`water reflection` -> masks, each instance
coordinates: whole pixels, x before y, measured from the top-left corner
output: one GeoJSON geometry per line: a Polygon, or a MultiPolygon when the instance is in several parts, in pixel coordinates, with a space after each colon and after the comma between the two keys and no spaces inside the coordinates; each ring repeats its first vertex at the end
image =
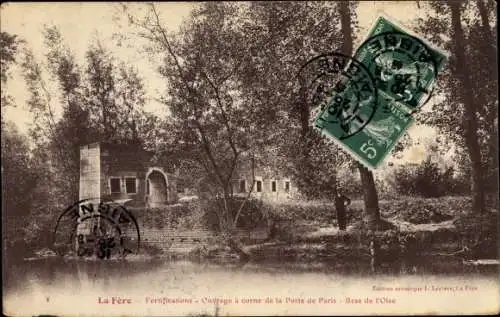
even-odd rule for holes
{"type": "MultiPolygon", "coordinates": [[[[72,284],[79,288],[92,287],[108,288],[111,284],[123,281],[129,282],[131,277],[141,276],[142,283],[154,284],[160,279],[162,283],[173,284],[186,281],[186,277],[204,272],[217,272],[221,274],[233,274],[241,271],[247,274],[302,274],[306,273],[329,274],[345,276],[373,276],[369,260],[352,262],[338,261],[278,262],[274,261],[270,262],[224,263],[217,263],[205,261],[164,261],[159,259],[148,261],[121,261],[67,260],[60,258],[48,258],[31,261],[25,261],[5,267],[4,286],[35,284],[53,285],[62,281],[72,284]]],[[[464,274],[493,275],[498,274],[498,266],[482,266],[464,265],[460,258],[442,257],[421,257],[412,261],[404,260],[398,260],[391,263],[383,263],[377,268],[375,275],[389,275],[393,276],[408,275],[460,275],[464,274]]]]}
{"type": "MultiPolygon", "coordinates": [[[[96,261],[66,260],[57,258],[24,262],[11,265],[5,273],[4,286],[7,301],[19,303],[27,302],[31,303],[40,302],[46,304],[47,309],[44,313],[56,314],[63,306],[51,307],[50,303],[73,303],[77,297],[79,302],[92,307],[102,298],[113,296],[132,298],[136,304],[150,305],[153,310],[163,307],[160,301],[150,301],[163,296],[181,300],[200,300],[199,307],[213,314],[215,306],[202,303],[203,298],[222,298],[232,298],[237,294],[251,298],[261,297],[265,294],[281,294],[281,296],[305,296],[305,294],[318,294],[334,296],[340,292],[355,293],[360,291],[369,292],[374,281],[392,282],[396,278],[403,278],[403,285],[419,285],[423,276],[432,280],[445,278],[448,282],[463,278],[464,274],[469,278],[483,280],[496,280],[498,272],[498,266],[483,267],[463,265],[461,259],[447,258],[429,258],[421,257],[412,261],[398,261],[382,265],[374,275],[371,270],[369,261],[307,262],[250,262],[243,264],[234,263],[230,264],[207,262],[174,261],[96,261]]],[[[134,306],[138,313],[145,312],[143,306],[134,306]]],[[[97,305],[98,309],[107,309],[101,305],[97,305]]]]}

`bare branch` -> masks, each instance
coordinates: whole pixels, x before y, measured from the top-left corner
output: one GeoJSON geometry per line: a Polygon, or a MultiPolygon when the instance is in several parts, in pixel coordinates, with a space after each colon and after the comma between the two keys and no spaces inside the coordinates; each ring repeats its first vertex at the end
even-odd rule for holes
{"type": "Polygon", "coordinates": [[[207,81],[214,91],[216,99],[217,104],[221,112],[223,120],[224,125],[226,128],[228,136],[228,141],[232,150],[234,155],[231,165],[230,171],[227,176],[227,183],[231,180],[240,152],[238,151],[234,142],[233,135],[233,131],[229,123],[229,119],[222,103],[222,98],[221,100],[219,89],[209,77],[202,69],[201,71],[202,75],[206,78],[207,81]]]}
{"type": "MultiPolygon", "coordinates": [[[[181,79],[191,96],[195,98],[194,102],[199,99],[199,95],[189,84],[184,74],[182,67],[179,62],[177,57],[174,53],[165,31],[160,22],[159,16],[157,12],[154,4],[150,4],[152,11],[155,16],[155,26],[157,30],[161,33],[161,38],[159,40],[167,50],[171,57],[173,58],[181,79]]],[[[217,177],[222,186],[223,182],[222,175],[220,171],[220,168],[217,164],[210,148],[210,144],[206,135],[203,128],[198,120],[194,120],[196,126],[202,138],[203,147],[210,161],[216,172],[217,177]]],[[[154,30],[150,30],[153,34],[154,34],[154,30]]]]}
{"type": "Polygon", "coordinates": [[[179,62],[177,57],[173,51],[173,50],[167,37],[166,32],[161,26],[160,20],[154,4],[150,4],[150,5],[155,16],[156,22],[155,26],[161,34],[163,39],[163,43],[167,50],[174,60],[175,63],[181,78],[184,82],[187,87],[189,87],[189,86],[184,76],[183,70],[179,62]]]}
{"type": "MultiPolygon", "coordinates": [[[[55,128],[56,124],[55,117],[51,107],[52,99],[50,93],[47,88],[44,81],[41,76],[41,72],[38,64],[33,60],[33,64],[34,70],[37,75],[35,79],[37,81],[45,96],[45,103],[46,109],[48,113],[48,117],[47,124],[49,128],[49,133],[55,136],[56,134],[55,128]]],[[[56,147],[61,162],[66,169],[69,169],[68,160],[66,160],[64,155],[64,151],[61,144],[57,144],[56,147]]],[[[50,136],[44,133],[46,137],[50,140],[50,136]]],[[[30,67],[27,63],[24,67],[30,67]]]]}
{"type": "Polygon", "coordinates": [[[207,138],[204,130],[197,120],[193,120],[199,132],[202,139],[202,144],[209,159],[211,163],[214,168],[217,178],[222,186],[223,186],[224,182],[223,179],[222,174],[219,167],[215,161],[215,159],[210,148],[210,144],[207,138]]]}

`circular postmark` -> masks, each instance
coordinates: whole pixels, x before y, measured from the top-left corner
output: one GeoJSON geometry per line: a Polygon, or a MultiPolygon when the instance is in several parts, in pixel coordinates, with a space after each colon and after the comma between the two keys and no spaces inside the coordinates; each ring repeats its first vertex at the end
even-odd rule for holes
{"type": "Polygon", "coordinates": [[[305,102],[317,111],[316,126],[321,128],[327,125],[339,139],[346,139],[360,132],[372,119],[377,109],[378,93],[373,76],[365,65],[352,57],[336,52],[315,56],[300,68],[299,79],[305,98],[305,102]]]}
{"type": "Polygon", "coordinates": [[[369,70],[375,79],[377,87],[383,95],[383,98],[391,99],[402,102],[409,107],[410,115],[427,103],[432,95],[433,87],[433,83],[436,79],[438,74],[438,65],[435,55],[431,48],[421,40],[411,35],[395,31],[385,32],[373,36],[364,41],[359,48],[356,55],[359,59],[369,70]]]}
{"type": "Polygon", "coordinates": [[[101,259],[105,259],[115,255],[118,256],[125,256],[130,253],[138,253],[140,245],[140,233],[137,221],[133,214],[123,206],[111,200],[98,202],[94,199],[85,199],[77,202],[66,208],[58,217],[54,231],[53,240],[54,249],[69,253],[73,252],[80,256],[95,256],[101,259]]]}

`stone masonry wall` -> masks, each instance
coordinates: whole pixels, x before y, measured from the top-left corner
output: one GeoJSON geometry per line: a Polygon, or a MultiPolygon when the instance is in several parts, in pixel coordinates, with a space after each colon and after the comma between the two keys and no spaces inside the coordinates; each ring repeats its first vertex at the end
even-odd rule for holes
{"type": "MultiPolygon", "coordinates": [[[[141,209],[131,210],[136,217],[140,229],[141,237],[141,244],[144,246],[152,246],[160,249],[163,254],[187,253],[195,248],[203,246],[208,247],[216,245],[217,239],[217,234],[206,228],[199,222],[190,225],[186,225],[181,223],[183,217],[191,217],[193,211],[186,208],[187,207],[179,204],[161,208],[149,209],[141,209]],[[151,212],[151,214],[146,213],[151,212]]],[[[263,240],[267,238],[267,232],[266,227],[249,231],[241,228],[236,234],[245,239],[251,239],[255,241],[263,240]]],[[[128,236],[135,236],[133,228],[129,228],[125,234],[128,236]]]]}
{"type": "Polygon", "coordinates": [[[80,148],[80,170],[79,193],[79,199],[96,198],[101,198],[100,187],[100,176],[101,172],[100,165],[100,148],[98,143],[82,146],[80,148]]]}

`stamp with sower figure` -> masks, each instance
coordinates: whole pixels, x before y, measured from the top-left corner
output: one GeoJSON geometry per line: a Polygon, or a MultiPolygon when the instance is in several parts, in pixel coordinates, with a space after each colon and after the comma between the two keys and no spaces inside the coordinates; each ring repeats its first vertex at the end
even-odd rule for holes
{"type": "Polygon", "coordinates": [[[301,69],[302,76],[308,77],[312,83],[308,85],[308,89],[313,96],[309,101],[317,110],[314,126],[332,139],[356,159],[369,168],[374,169],[378,167],[392,150],[400,138],[414,121],[412,114],[422,107],[431,97],[434,84],[445,63],[446,55],[438,50],[431,47],[420,39],[410,34],[384,17],[379,17],[368,37],[359,47],[353,57],[337,53],[324,54],[310,60],[301,69]],[[312,76],[308,73],[317,74],[312,76]]]}

